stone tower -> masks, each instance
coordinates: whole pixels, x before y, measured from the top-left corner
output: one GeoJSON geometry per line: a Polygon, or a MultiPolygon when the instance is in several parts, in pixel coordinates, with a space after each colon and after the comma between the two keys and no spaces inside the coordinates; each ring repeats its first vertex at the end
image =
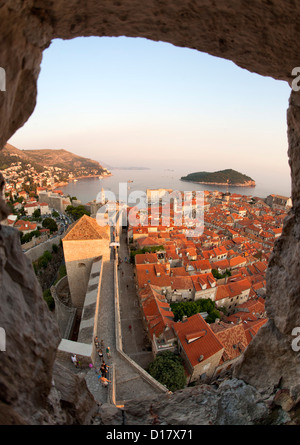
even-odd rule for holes
{"type": "Polygon", "coordinates": [[[110,226],[101,227],[94,218],[84,215],[72,225],[62,241],[68,279],[72,302],[75,307],[79,309],[83,306],[89,278],[93,260],[101,255],[104,261],[109,261],[110,257],[110,226]]]}

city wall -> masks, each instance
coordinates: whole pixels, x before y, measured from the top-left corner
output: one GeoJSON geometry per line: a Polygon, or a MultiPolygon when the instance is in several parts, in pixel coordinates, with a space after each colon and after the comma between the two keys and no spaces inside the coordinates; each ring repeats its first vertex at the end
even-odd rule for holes
{"type": "MultiPolygon", "coordinates": [[[[52,245],[54,244],[59,245],[62,235],[58,235],[36,246],[31,248],[25,252],[24,252],[27,257],[33,262],[43,255],[43,253],[47,250],[51,252],[52,250],[52,245]]],[[[22,245],[23,250],[25,245],[22,245]]]]}
{"type": "Polygon", "coordinates": [[[102,278],[102,265],[103,267],[102,257],[99,257],[93,260],[86,295],[84,301],[78,335],[77,341],[72,341],[67,338],[62,338],[61,342],[58,348],[58,357],[64,360],[70,360],[70,355],[75,353],[78,357],[82,364],[87,365],[91,363],[95,363],[97,353],[94,342],[94,338],[97,334],[98,327],[99,309],[100,293],[102,278]]]}

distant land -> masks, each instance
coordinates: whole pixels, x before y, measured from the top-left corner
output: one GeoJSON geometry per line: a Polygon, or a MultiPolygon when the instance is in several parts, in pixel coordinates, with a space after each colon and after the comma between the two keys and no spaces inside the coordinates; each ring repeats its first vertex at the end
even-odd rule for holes
{"type": "Polygon", "coordinates": [[[214,185],[218,185],[242,187],[255,187],[256,183],[252,178],[246,175],[232,169],[226,169],[221,171],[211,172],[204,172],[206,171],[191,173],[186,176],[182,177],[181,176],[181,180],[203,184],[214,185]]]}
{"type": "Polygon", "coordinates": [[[6,144],[4,148],[0,152],[0,169],[4,169],[9,167],[16,162],[21,162],[25,167],[28,163],[40,173],[50,167],[57,169],[61,181],[69,181],[72,177],[73,179],[78,178],[104,175],[105,176],[110,175],[110,172],[97,161],[96,161],[76,155],[64,149],[47,149],[21,150],[10,144],[6,144]]]}
{"type": "Polygon", "coordinates": [[[110,167],[110,170],[150,170],[150,168],[144,167],[110,167]]]}

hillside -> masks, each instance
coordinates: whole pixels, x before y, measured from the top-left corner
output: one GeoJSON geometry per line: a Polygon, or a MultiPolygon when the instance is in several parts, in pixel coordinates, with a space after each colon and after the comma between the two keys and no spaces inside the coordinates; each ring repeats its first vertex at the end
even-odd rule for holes
{"type": "Polygon", "coordinates": [[[197,172],[188,174],[187,176],[181,177],[181,180],[200,183],[202,184],[221,185],[244,186],[249,186],[253,187],[256,185],[254,180],[250,177],[246,175],[236,171],[232,169],[226,169],[221,171],[211,172],[197,172]]]}
{"type": "Polygon", "coordinates": [[[106,172],[99,162],[76,155],[63,149],[48,149],[26,150],[20,150],[10,144],[6,144],[4,148],[0,152],[0,169],[2,170],[9,167],[12,163],[19,162],[25,165],[29,163],[38,171],[43,171],[50,167],[56,167],[66,174],[72,173],[76,177],[92,175],[100,175],[106,172]]]}

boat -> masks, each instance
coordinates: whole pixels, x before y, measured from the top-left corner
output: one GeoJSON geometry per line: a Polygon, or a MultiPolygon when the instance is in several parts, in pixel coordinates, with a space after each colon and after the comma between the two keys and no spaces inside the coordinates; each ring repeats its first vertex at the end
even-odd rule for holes
{"type": "Polygon", "coordinates": [[[74,182],[77,182],[79,180],[75,179],[74,178],[74,182]]]}

